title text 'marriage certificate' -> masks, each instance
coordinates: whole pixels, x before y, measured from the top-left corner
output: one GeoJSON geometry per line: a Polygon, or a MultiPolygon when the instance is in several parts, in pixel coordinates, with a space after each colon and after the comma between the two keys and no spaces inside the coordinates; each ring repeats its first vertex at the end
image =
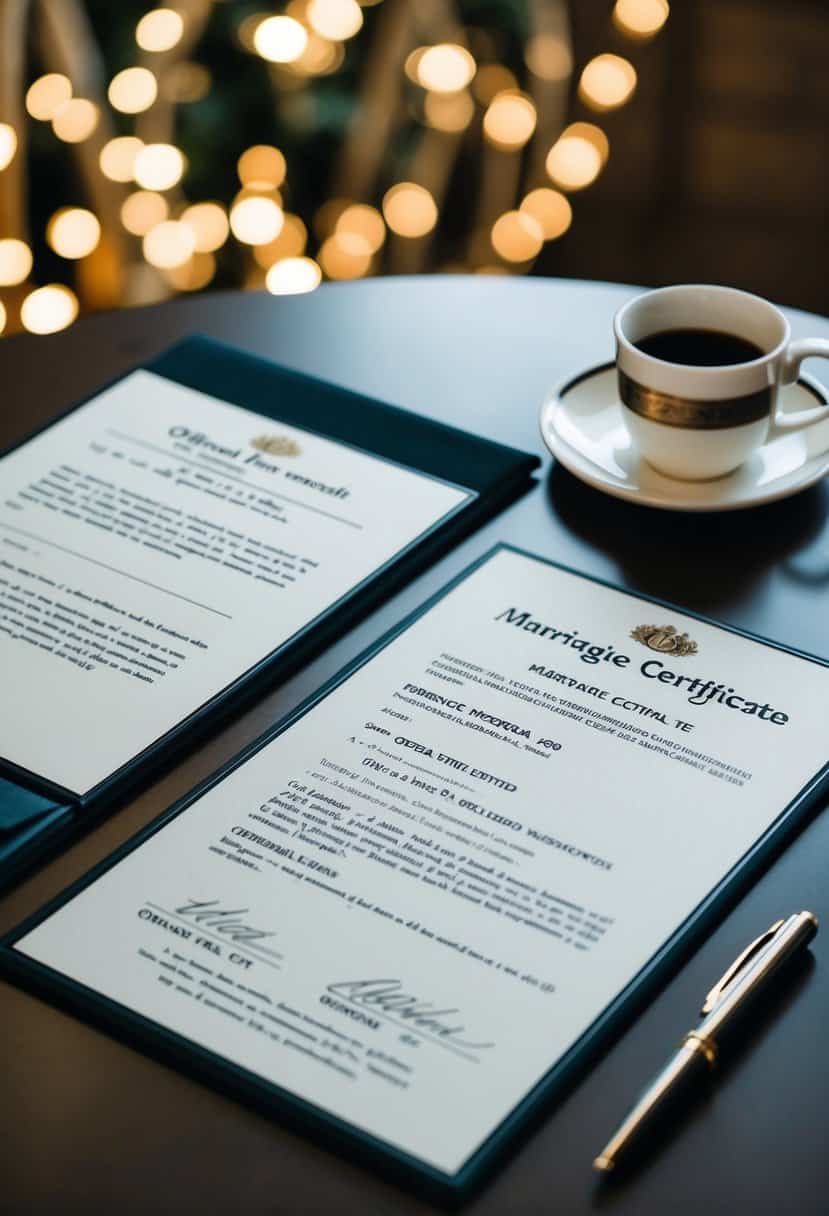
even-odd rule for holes
{"type": "Polygon", "coordinates": [[[596,584],[510,550],[499,550],[301,718],[23,939],[16,948],[448,1174],[454,1174],[824,765],[827,673],[821,666],[596,584]]]}
{"type": "Polygon", "coordinates": [[[0,756],[77,794],[86,793],[311,623],[470,499],[470,492],[305,430],[268,419],[146,371],[136,371],[4,458],[0,470],[0,669],[9,694],[0,698],[0,756]]]}

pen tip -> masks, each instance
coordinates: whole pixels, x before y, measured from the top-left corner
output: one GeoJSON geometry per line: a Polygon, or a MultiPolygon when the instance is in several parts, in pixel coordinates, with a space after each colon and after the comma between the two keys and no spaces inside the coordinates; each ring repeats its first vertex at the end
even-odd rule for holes
{"type": "Polygon", "coordinates": [[[615,1163],[613,1159],[604,1155],[600,1155],[594,1159],[593,1164],[594,1169],[605,1174],[610,1172],[614,1169],[615,1163]]]}

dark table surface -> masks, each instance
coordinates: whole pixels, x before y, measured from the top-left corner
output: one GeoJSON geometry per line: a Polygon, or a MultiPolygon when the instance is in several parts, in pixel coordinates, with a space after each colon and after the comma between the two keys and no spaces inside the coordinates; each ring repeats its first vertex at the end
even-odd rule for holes
{"type": "MultiPolygon", "coordinates": [[[[602,284],[526,279],[435,277],[327,286],[306,297],[215,294],[90,319],[53,338],[19,337],[0,341],[0,447],[28,433],[80,396],[188,333],[203,332],[283,363],[546,456],[536,487],[389,601],[283,686],[275,689],[103,824],[0,901],[0,933],[11,927],[99,860],[298,702],[495,541],[505,539],[583,570],[828,657],[829,493],[824,483],[780,503],[723,516],[684,516],[617,502],[582,485],[547,458],[536,428],[539,403],[552,382],[612,355],[611,316],[633,289],[602,284]]],[[[695,1019],[702,996],[742,946],[779,916],[807,907],[829,924],[829,816],[819,812],[655,1000],[468,1205],[470,1214],[604,1211],[649,1216],[731,1212],[822,1214],[829,1210],[826,1106],[829,1095],[829,929],[813,945],[813,960],[756,1020],[745,1049],[642,1168],[618,1186],[596,1185],[589,1163],[637,1091],[695,1019]]],[[[430,1205],[11,987],[0,985],[0,1213],[30,1213],[426,1213],[430,1205]]],[[[792,311],[793,334],[829,337],[829,321],[792,311]]],[[[808,368],[829,383],[829,364],[808,368]]]]}

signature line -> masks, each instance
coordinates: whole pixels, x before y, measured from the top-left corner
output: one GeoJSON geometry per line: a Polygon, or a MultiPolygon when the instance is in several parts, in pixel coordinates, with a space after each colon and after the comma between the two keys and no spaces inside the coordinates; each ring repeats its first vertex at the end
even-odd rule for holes
{"type": "Polygon", "coordinates": [[[161,913],[174,919],[192,930],[196,931],[201,935],[210,938],[219,944],[225,946],[231,945],[237,950],[251,954],[256,960],[272,967],[276,970],[281,970],[278,964],[271,960],[284,958],[284,956],[275,952],[267,950],[263,947],[254,947],[247,945],[243,946],[238,943],[211,933],[207,930],[148,900],[146,905],[161,913]],[[271,957],[262,957],[264,955],[271,957]]]}
{"type": "Polygon", "coordinates": [[[476,1063],[480,1062],[479,1058],[454,1046],[443,1040],[431,1036],[408,1023],[399,1020],[375,1008],[362,1005],[337,992],[336,997],[364,1013],[384,1019],[425,1040],[450,1051],[457,1055],[476,1063]]]}
{"type": "Polygon", "coordinates": [[[42,543],[132,580],[153,588],[173,597],[230,620],[234,619],[231,615],[182,595],[167,588],[138,577],[67,547],[12,525],[0,522],[0,526],[12,532],[17,533],[37,542],[42,543]]]}

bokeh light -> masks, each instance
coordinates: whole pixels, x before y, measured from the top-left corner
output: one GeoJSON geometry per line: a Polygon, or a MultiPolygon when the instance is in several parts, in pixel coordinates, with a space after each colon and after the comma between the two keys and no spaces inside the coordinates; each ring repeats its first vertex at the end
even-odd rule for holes
{"type": "Polygon", "coordinates": [[[56,136],[64,142],[78,143],[88,138],[96,129],[100,116],[97,106],[86,98],[73,98],[61,106],[52,118],[52,127],[56,136]]]}
{"type": "Polygon", "coordinates": [[[202,252],[196,251],[193,255],[180,265],[164,269],[162,273],[169,285],[179,291],[191,292],[201,290],[211,282],[216,272],[216,260],[212,253],[207,251],[202,252]]]}
{"type": "Polygon", "coordinates": [[[543,242],[543,233],[540,223],[533,216],[521,211],[513,210],[502,214],[494,223],[491,234],[492,246],[499,255],[507,261],[519,263],[529,261],[540,252],[543,242]]]}
{"type": "Polygon", "coordinates": [[[433,128],[449,133],[457,133],[467,129],[475,113],[474,101],[468,91],[463,90],[452,94],[428,92],[424,100],[424,113],[427,123],[433,128]]]}
{"type": "Polygon", "coordinates": [[[372,254],[378,251],[385,240],[386,230],[383,218],[375,208],[365,204],[355,204],[346,208],[336,221],[335,232],[344,246],[358,252],[362,251],[372,254]]]}
{"type": "Polygon", "coordinates": [[[267,290],[273,294],[299,294],[314,290],[321,282],[321,269],[317,262],[310,258],[302,256],[285,257],[273,264],[268,271],[266,278],[267,290]]]}
{"type": "Polygon", "coordinates": [[[609,149],[607,138],[599,128],[587,123],[575,123],[567,127],[549,151],[546,161],[547,173],[556,185],[565,190],[575,190],[587,187],[595,180],[606,161],[609,149]]]}
{"type": "Polygon", "coordinates": [[[180,221],[165,220],[150,229],[143,238],[142,247],[145,259],[152,265],[160,269],[171,269],[181,266],[189,260],[195,251],[196,238],[191,228],[180,221]]]}
{"type": "Polygon", "coordinates": [[[319,261],[323,270],[328,277],[335,280],[349,280],[365,276],[371,264],[372,255],[364,249],[355,248],[351,242],[343,242],[336,233],[324,241],[319,251],[319,261]]]}
{"type": "Polygon", "coordinates": [[[0,239],[0,286],[12,286],[24,281],[28,276],[32,268],[33,258],[30,247],[22,240],[15,238],[0,239]]]}
{"type": "Polygon", "coordinates": [[[0,333],[1,335],[5,327],[7,319],[7,313],[4,304],[0,300],[0,333]]]}
{"type": "Polygon", "coordinates": [[[48,73],[35,80],[27,90],[25,101],[27,111],[34,118],[41,121],[51,121],[57,112],[72,97],[72,87],[68,77],[59,73],[48,73]]]}
{"type": "Polygon", "coordinates": [[[615,108],[623,104],[630,98],[636,87],[637,75],[633,65],[625,58],[612,54],[602,54],[593,58],[584,68],[579,82],[579,95],[582,101],[594,109],[602,111],[615,108]]]}
{"type": "Polygon", "coordinates": [[[48,244],[60,256],[69,259],[79,259],[88,256],[98,245],[101,235],[101,227],[97,218],[91,211],[81,208],[68,207],[59,210],[52,216],[47,227],[46,236],[48,244]]]}
{"type": "Polygon", "coordinates": [[[60,284],[49,284],[33,291],[24,298],[21,307],[21,320],[23,327],[31,333],[43,335],[59,331],[69,326],[76,318],[79,307],[77,297],[68,287],[60,284]]]}
{"type": "Polygon", "coordinates": [[[276,63],[290,63],[300,58],[306,47],[308,39],[308,33],[304,26],[292,17],[282,15],[269,17],[259,23],[256,27],[253,38],[255,50],[266,60],[276,63]]]}
{"type": "Polygon", "coordinates": [[[311,31],[304,51],[299,58],[288,65],[294,73],[305,76],[315,76],[329,74],[337,70],[344,60],[345,52],[342,44],[323,37],[311,31]]]}
{"type": "Polygon", "coordinates": [[[137,236],[144,236],[148,231],[169,217],[169,206],[167,201],[162,195],[152,191],[141,190],[130,194],[123,202],[120,213],[121,222],[127,231],[137,236]]]}
{"type": "Polygon", "coordinates": [[[10,124],[4,123],[0,123],[0,171],[4,170],[12,161],[16,152],[18,143],[16,133],[14,129],[10,124]]]}
{"type": "Polygon", "coordinates": [[[443,43],[432,46],[424,50],[417,60],[416,69],[418,83],[424,88],[437,93],[449,93],[458,92],[468,86],[475,75],[476,65],[474,58],[466,49],[456,44],[443,43]]]}
{"type": "Polygon", "coordinates": [[[219,203],[208,201],[191,205],[181,214],[180,221],[192,229],[195,237],[195,250],[199,253],[212,253],[221,247],[229,236],[229,222],[225,210],[219,203]]]}
{"type": "Polygon", "coordinates": [[[186,169],[186,161],[181,151],[173,145],[162,143],[152,143],[144,146],[137,154],[134,165],[134,177],[137,184],[147,190],[161,191],[173,188],[181,179],[186,169]]]}
{"type": "Polygon", "coordinates": [[[307,229],[300,216],[285,212],[282,229],[273,241],[253,247],[253,255],[258,265],[264,269],[269,269],[276,261],[303,255],[307,244],[307,229]]]}
{"type": "Polygon", "coordinates": [[[190,61],[185,61],[172,64],[162,70],[159,83],[159,91],[163,98],[174,103],[190,103],[198,101],[206,96],[211,86],[211,75],[209,69],[202,64],[190,61]]]}
{"type": "Polygon", "coordinates": [[[530,71],[541,79],[549,81],[565,81],[572,71],[573,63],[571,50],[566,40],[560,36],[541,33],[530,37],[525,49],[525,61],[530,71]]]}
{"type": "Polygon", "coordinates": [[[240,157],[237,164],[237,170],[240,182],[249,189],[266,191],[278,188],[284,180],[286,173],[286,164],[285,157],[278,148],[268,145],[256,145],[247,149],[240,157]]]}
{"type": "Polygon", "coordinates": [[[535,128],[537,119],[535,106],[529,97],[519,91],[509,91],[497,94],[488,107],[483,120],[483,130],[488,141],[497,147],[505,149],[517,149],[523,147],[531,137],[535,128]]]}
{"type": "Polygon", "coordinates": [[[133,180],[135,161],[137,155],[144,145],[142,140],[134,136],[121,136],[109,140],[102,148],[99,155],[99,165],[103,174],[111,180],[123,183],[133,180]]]}
{"type": "Polygon", "coordinates": [[[572,224],[572,208],[566,196],[558,191],[548,188],[542,187],[529,192],[520,204],[520,211],[533,217],[540,226],[544,240],[553,240],[564,234],[572,224]]]}
{"type": "Polygon", "coordinates": [[[487,64],[479,67],[472,83],[472,91],[476,100],[483,106],[487,106],[499,92],[517,89],[518,81],[512,72],[501,64],[487,64]]]}
{"type": "Polygon", "coordinates": [[[667,0],[617,0],[613,12],[614,23],[625,33],[634,37],[643,38],[652,37],[661,29],[668,17],[670,9],[667,0]]]}
{"type": "Polygon", "coordinates": [[[383,214],[388,227],[400,236],[411,238],[421,237],[433,229],[437,221],[438,213],[436,204],[431,194],[426,188],[411,182],[401,182],[394,186],[385,194],[382,205],[383,214]]]}
{"type": "Polygon", "coordinates": [[[114,109],[127,114],[135,114],[148,110],[156,100],[158,89],[156,77],[149,69],[141,67],[131,67],[117,73],[110,83],[108,90],[108,98],[114,109]]]}
{"type": "Polygon", "coordinates": [[[363,18],[360,6],[355,0],[310,0],[306,13],[308,23],[317,34],[335,41],[347,40],[357,34],[363,25],[363,18]]]}
{"type": "Polygon", "coordinates": [[[136,27],[135,36],[138,46],[148,52],[160,53],[172,49],[181,39],[184,29],[184,21],[180,13],[170,8],[158,8],[147,13],[140,19],[136,27]]]}
{"type": "Polygon", "coordinates": [[[235,237],[243,243],[252,245],[267,244],[276,238],[284,224],[284,212],[273,199],[262,196],[244,197],[232,206],[230,213],[230,225],[235,237]]]}

